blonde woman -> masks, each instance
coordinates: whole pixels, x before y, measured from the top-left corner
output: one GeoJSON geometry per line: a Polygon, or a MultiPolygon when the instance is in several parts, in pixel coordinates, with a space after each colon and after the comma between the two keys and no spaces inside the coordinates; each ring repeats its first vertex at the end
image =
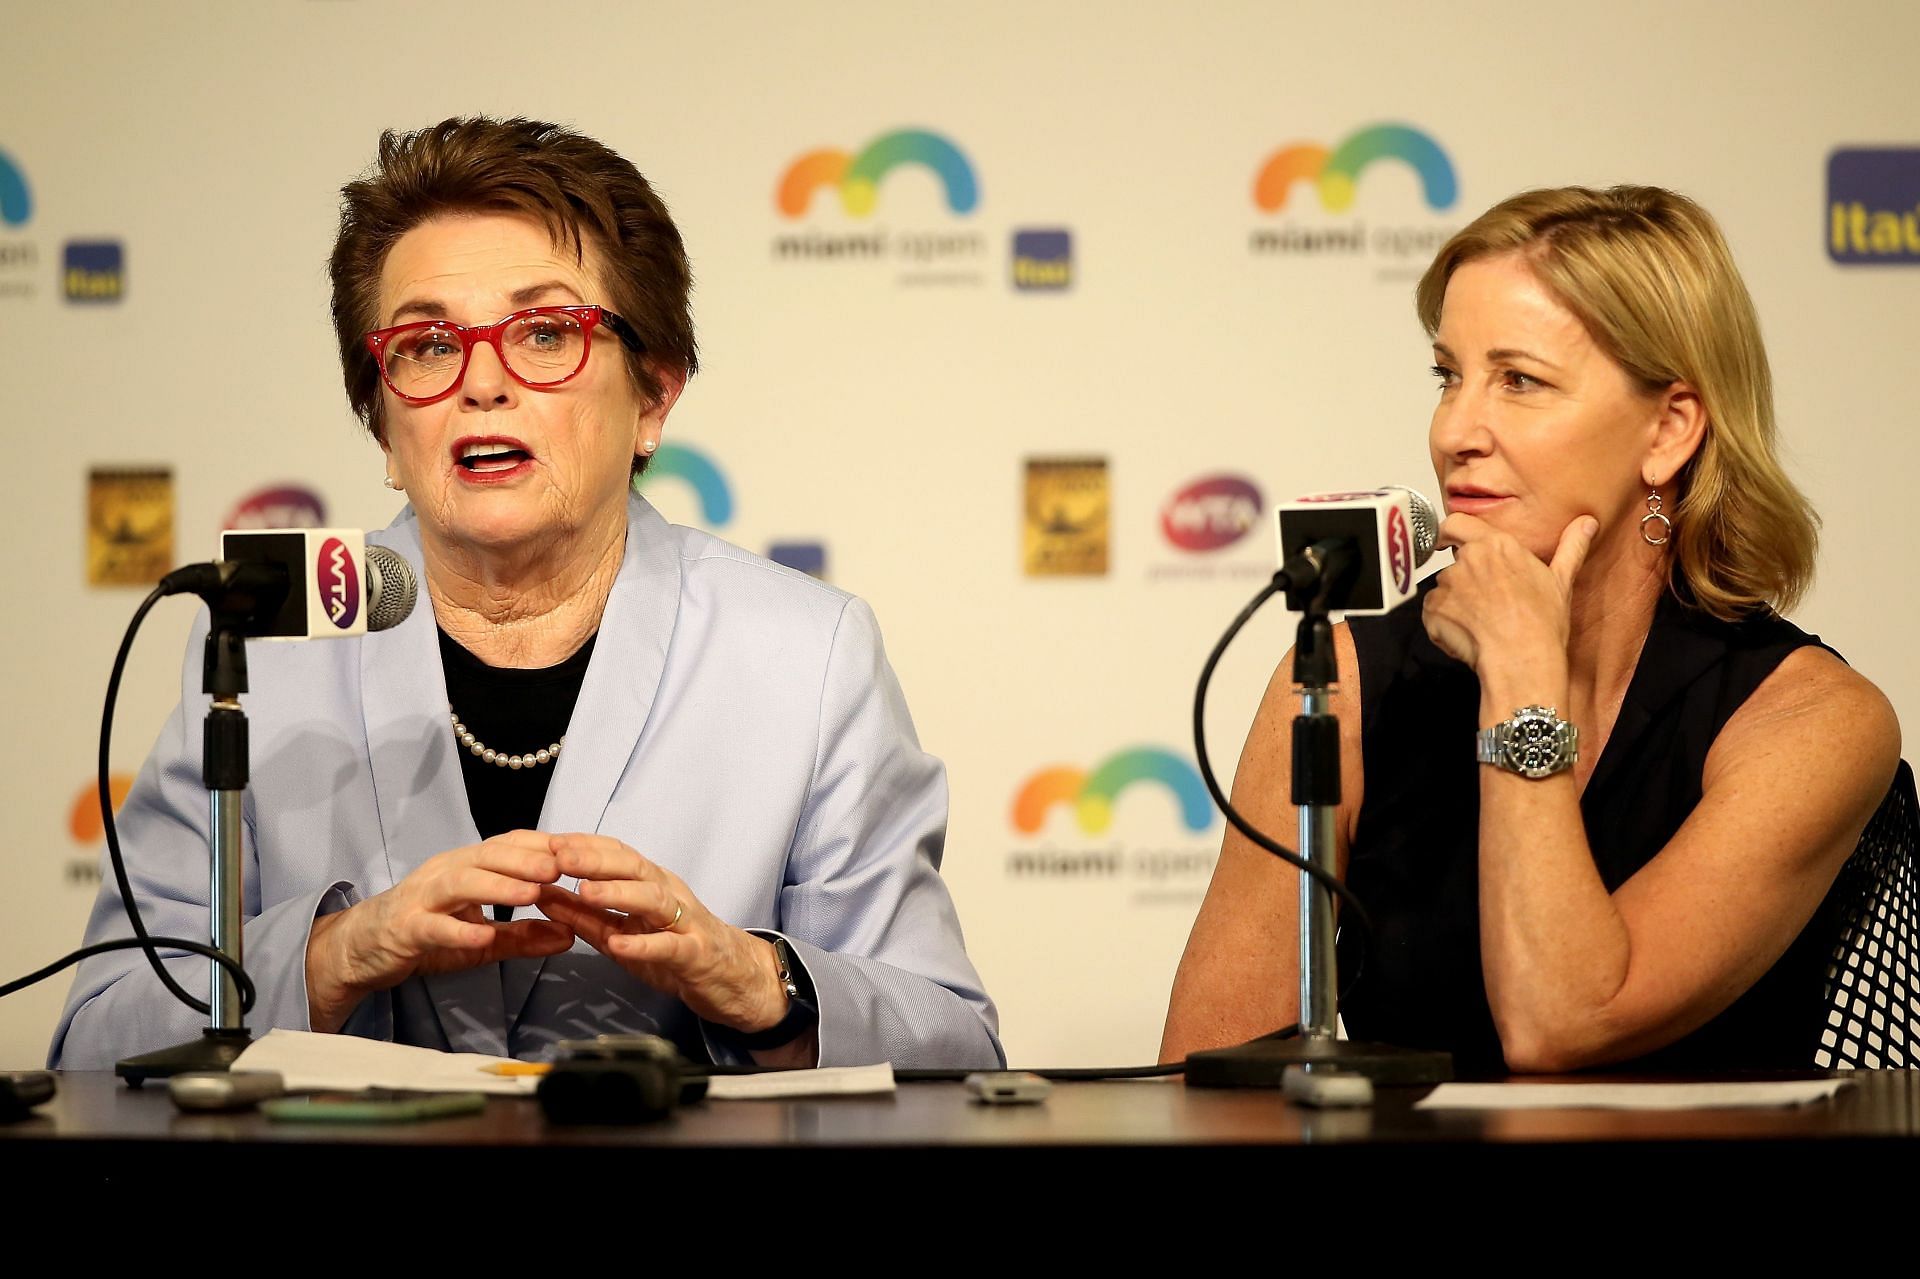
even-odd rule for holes
{"type": "MultiPolygon", "coordinates": [[[[1529,191],[1493,207],[1444,246],[1418,287],[1418,312],[1432,339],[1438,393],[1428,443],[1448,512],[1439,533],[1456,557],[1412,608],[1336,629],[1345,793],[1337,824],[1339,864],[1377,924],[1343,1015],[1353,1037],[1450,1050],[1461,1072],[1548,1072],[1627,1062],[1670,1070],[1793,1067],[1809,1064],[1826,957],[1823,899],[1897,769],[1901,738],[1891,706],[1870,682],[1784,617],[1812,576],[1817,519],[1776,461],[1770,375],[1752,304],[1715,222],[1695,202],[1663,189],[1529,191]]],[[[1230,830],[1175,981],[1162,1050],[1166,1059],[1245,1040],[1297,1019],[1297,873],[1230,830]]],[[[1233,799],[1264,830],[1289,828],[1289,659],[1270,684],[1241,758],[1233,799]]],[[[1342,971],[1357,959],[1343,934],[1342,971]]]]}

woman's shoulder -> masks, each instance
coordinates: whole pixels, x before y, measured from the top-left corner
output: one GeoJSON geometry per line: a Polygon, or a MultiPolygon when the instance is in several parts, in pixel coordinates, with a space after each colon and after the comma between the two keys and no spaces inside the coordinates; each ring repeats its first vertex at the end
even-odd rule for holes
{"type": "Polygon", "coordinates": [[[1806,643],[1789,652],[1729,719],[1713,744],[1706,763],[1706,780],[1787,755],[1803,761],[1794,771],[1808,780],[1823,775],[1870,809],[1897,768],[1902,751],[1901,729],[1891,701],[1875,684],[1825,647],[1806,643]]]}
{"type": "Polygon", "coordinates": [[[816,611],[839,612],[853,597],[850,593],[808,573],[750,551],[709,532],[685,526],[670,525],[683,576],[718,589],[728,589],[774,603],[816,611]]]}
{"type": "Polygon", "coordinates": [[[1815,642],[1795,647],[1778,664],[1735,715],[1727,726],[1791,725],[1798,731],[1828,727],[1844,731],[1847,736],[1887,744],[1896,757],[1900,747],[1899,723],[1891,703],[1884,693],[1871,681],[1829,649],[1815,642]]]}

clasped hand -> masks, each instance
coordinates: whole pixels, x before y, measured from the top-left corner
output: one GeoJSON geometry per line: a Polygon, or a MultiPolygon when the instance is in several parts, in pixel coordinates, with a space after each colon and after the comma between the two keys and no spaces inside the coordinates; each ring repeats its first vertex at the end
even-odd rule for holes
{"type": "Polygon", "coordinates": [[[390,889],[343,911],[316,920],[309,942],[307,967],[310,1013],[315,1029],[336,1030],[360,999],[416,976],[446,973],[516,958],[537,958],[565,952],[579,938],[655,989],[679,998],[702,1019],[749,1033],[773,1025],[785,1014],[786,999],[770,944],[714,917],[680,879],[609,836],[514,831],[432,857],[390,889]],[[492,922],[483,912],[491,905],[537,906],[547,918],[492,922]],[[580,880],[577,893],[558,886],[563,875],[580,880]]]}

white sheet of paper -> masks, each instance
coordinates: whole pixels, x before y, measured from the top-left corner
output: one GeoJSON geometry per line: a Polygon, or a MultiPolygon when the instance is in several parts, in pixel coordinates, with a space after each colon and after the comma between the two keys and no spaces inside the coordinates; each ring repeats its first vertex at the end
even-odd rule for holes
{"type": "Polygon", "coordinates": [[[1793,1107],[1826,1100],[1853,1082],[1842,1077],[1822,1080],[1661,1083],[1531,1083],[1441,1084],[1415,1105],[1414,1109],[1437,1110],[1584,1109],[1671,1110],[1793,1107]]]}
{"type": "Polygon", "coordinates": [[[889,1094],[897,1089],[890,1062],[864,1066],[790,1070],[747,1075],[716,1075],[709,1080],[708,1098],[718,1100],[757,1100],[809,1096],[831,1096],[889,1094]]]}
{"type": "Polygon", "coordinates": [[[532,1095],[538,1083],[538,1077],[493,1075],[482,1068],[511,1059],[478,1054],[458,1054],[347,1035],[332,1035],[275,1028],[247,1048],[233,1064],[234,1070],[268,1070],[281,1074],[289,1091],[324,1090],[356,1091],[371,1088],[442,1092],[477,1092],[505,1095],[532,1095]]]}
{"type": "MultiPolygon", "coordinates": [[[[538,1086],[539,1076],[504,1076],[488,1073],[484,1067],[512,1060],[480,1054],[459,1054],[344,1035],[330,1035],[274,1028],[247,1048],[232,1066],[236,1070],[262,1070],[280,1073],[290,1091],[358,1091],[370,1088],[441,1092],[472,1091],[500,1095],[532,1095],[538,1086]]],[[[743,1100],[892,1093],[896,1086],[890,1063],[876,1065],[771,1072],[758,1075],[716,1076],[710,1081],[708,1096],[715,1100],[743,1100]]]]}

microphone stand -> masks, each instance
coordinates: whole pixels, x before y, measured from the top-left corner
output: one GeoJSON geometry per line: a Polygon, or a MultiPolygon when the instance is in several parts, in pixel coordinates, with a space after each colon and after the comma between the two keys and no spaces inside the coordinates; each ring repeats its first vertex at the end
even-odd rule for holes
{"type": "MultiPolygon", "coordinates": [[[[210,929],[212,946],[240,964],[242,958],[242,804],[249,777],[249,727],[238,698],[248,690],[244,627],[252,611],[210,606],[211,619],[203,665],[203,690],[213,698],[203,728],[203,779],[210,794],[210,929]]],[[[117,1062],[114,1072],[135,1088],[147,1081],[193,1071],[226,1071],[250,1042],[235,981],[219,963],[210,960],[209,1025],[197,1039],[117,1062]]]]}
{"type": "MultiPolygon", "coordinates": [[[[1299,885],[1299,1023],[1296,1037],[1259,1039],[1234,1047],[1190,1054],[1186,1062],[1186,1083],[1204,1087],[1280,1087],[1287,1067],[1359,1073],[1380,1084],[1428,1084],[1453,1079],[1451,1054],[1337,1038],[1339,993],[1333,894],[1304,872],[1299,885]]],[[[1293,680],[1301,695],[1301,712],[1293,719],[1291,800],[1298,808],[1299,855],[1332,876],[1337,874],[1335,821],[1342,793],[1339,724],[1331,709],[1331,689],[1339,680],[1329,603],[1358,564],[1348,542],[1335,547],[1325,542],[1302,553],[1311,570],[1291,573],[1286,595],[1289,609],[1301,613],[1294,650],[1293,680]]]]}

